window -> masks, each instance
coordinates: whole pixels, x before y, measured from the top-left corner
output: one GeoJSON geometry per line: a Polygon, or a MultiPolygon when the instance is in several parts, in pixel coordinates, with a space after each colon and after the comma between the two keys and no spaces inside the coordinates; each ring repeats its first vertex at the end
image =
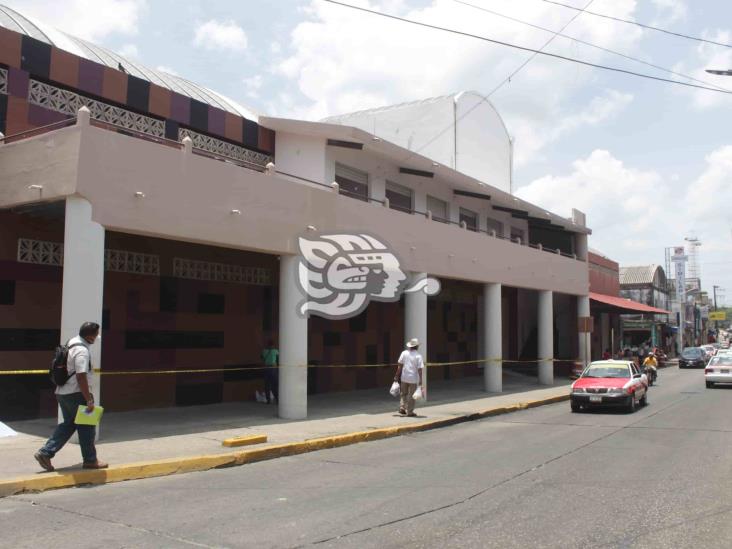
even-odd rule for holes
{"type": "Polygon", "coordinates": [[[460,219],[460,223],[465,222],[467,229],[473,231],[478,231],[477,220],[478,218],[476,213],[470,210],[461,207],[459,213],[460,219]]]}
{"type": "Polygon", "coordinates": [[[486,219],[487,225],[487,232],[495,231],[497,236],[503,236],[504,227],[503,223],[495,219],[489,217],[486,219]]]}
{"type": "Polygon", "coordinates": [[[349,167],[336,162],[335,169],[335,180],[339,185],[339,193],[359,200],[368,201],[369,196],[368,179],[368,174],[359,170],[349,167]]]}
{"type": "Polygon", "coordinates": [[[511,231],[510,235],[512,241],[517,241],[515,240],[520,239],[522,244],[525,243],[524,235],[524,231],[522,229],[514,227],[511,227],[511,231]]]}
{"type": "Polygon", "coordinates": [[[413,193],[411,189],[407,187],[388,181],[386,183],[386,197],[389,201],[389,208],[411,213],[413,208],[413,193]]]}
{"type": "Polygon", "coordinates": [[[448,209],[448,204],[444,201],[428,195],[427,198],[427,208],[432,214],[432,219],[438,221],[445,223],[449,222],[448,209]]]}

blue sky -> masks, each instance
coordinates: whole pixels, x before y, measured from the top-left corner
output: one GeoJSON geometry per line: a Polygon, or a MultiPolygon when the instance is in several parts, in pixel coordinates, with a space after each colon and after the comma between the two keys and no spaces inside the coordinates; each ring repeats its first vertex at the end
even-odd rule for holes
{"type": "MultiPolygon", "coordinates": [[[[572,206],[585,210],[594,233],[590,244],[624,265],[663,263],[664,247],[682,244],[684,236],[695,235],[703,241],[700,257],[703,285],[710,290],[713,284],[724,287],[732,298],[732,97],[582,67],[557,60],[536,58],[491,97],[516,141],[515,182],[521,197],[567,216],[572,206]]],[[[526,53],[359,13],[316,0],[66,0],[4,0],[17,10],[135,58],[148,66],[162,67],[220,92],[261,113],[317,119],[328,115],[466,90],[487,93],[528,57],[526,53]]],[[[563,33],[732,89],[732,79],[704,74],[704,67],[732,68],[732,48],[712,46],[581,13],[563,33]]],[[[587,9],[731,44],[732,2],[705,0],[594,0],[587,9]]],[[[354,4],[532,47],[539,47],[552,35],[449,0],[348,0],[354,4]]],[[[473,4],[558,31],[577,13],[539,0],[464,0],[473,4]]],[[[546,51],[664,77],[671,75],[557,36],[546,51]]],[[[589,0],[563,0],[575,6],[585,6],[589,0]]]]}

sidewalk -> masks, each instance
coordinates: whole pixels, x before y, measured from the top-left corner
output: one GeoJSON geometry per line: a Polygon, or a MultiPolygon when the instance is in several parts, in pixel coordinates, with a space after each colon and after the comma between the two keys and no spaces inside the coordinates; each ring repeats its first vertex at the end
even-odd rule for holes
{"type": "MultiPolygon", "coordinates": [[[[276,406],[250,402],[173,408],[106,414],[102,422],[98,451],[99,457],[114,466],[131,463],[197,456],[223,455],[249,448],[264,448],[321,438],[436,421],[442,423],[447,420],[523,403],[568,395],[568,379],[557,379],[554,387],[540,387],[535,379],[507,371],[504,375],[504,393],[488,394],[482,391],[482,376],[431,383],[428,392],[429,401],[417,409],[418,418],[405,418],[396,413],[397,401],[388,394],[388,388],[309,396],[309,419],[297,421],[279,419],[276,415],[276,406]],[[268,442],[250,447],[234,449],[221,446],[224,439],[255,434],[267,434],[268,442]]],[[[80,471],[80,453],[77,445],[71,443],[54,458],[55,473],[42,473],[32,455],[49,436],[55,423],[53,417],[36,420],[9,422],[8,426],[18,432],[18,436],[0,438],[0,482],[19,477],[42,477],[80,471]]]]}

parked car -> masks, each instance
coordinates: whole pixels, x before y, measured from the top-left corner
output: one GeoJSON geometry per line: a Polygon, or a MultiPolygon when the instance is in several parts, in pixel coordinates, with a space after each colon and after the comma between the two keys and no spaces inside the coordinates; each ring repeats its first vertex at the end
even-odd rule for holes
{"type": "Polygon", "coordinates": [[[683,350],[679,359],[679,368],[702,368],[706,365],[707,359],[706,354],[700,347],[688,347],[683,350]]]}
{"type": "Polygon", "coordinates": [[[714,356],[705,368],[705,380],[707,388],[712,388],[719,383],[732,383],[732,355],[714,356]]]}
{"type": "Polygon", "coordinates": [[[707,360],[711,358],[714,354],[715,352],[715,348],[712,344],[708,344],[700,346],[701,350],[705,353],[707,360]]]}
{"type": "Polygon", "coordinates": [[[647,378],[632,361],[618,360],[593,361],[572,385],[570,399],[572,412],[577,412],[594,407],[623,407],[629,412],[634,412],[639,404],[646,405],[647,401],[648,382],[647,378]]]}

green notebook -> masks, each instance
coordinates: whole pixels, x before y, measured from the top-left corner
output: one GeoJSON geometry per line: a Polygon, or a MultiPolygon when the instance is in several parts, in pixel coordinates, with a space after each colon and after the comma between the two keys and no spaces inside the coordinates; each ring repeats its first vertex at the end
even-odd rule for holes
{"type": "Polygon", "coordinates": [[[86,413],[86,405],[79,405],[75,419],[75,424],[80,425],[86,425],[97,426],[99,423],[104,410],[104,408],[98,405],[95,406],[91,413],[86,413]]]}

